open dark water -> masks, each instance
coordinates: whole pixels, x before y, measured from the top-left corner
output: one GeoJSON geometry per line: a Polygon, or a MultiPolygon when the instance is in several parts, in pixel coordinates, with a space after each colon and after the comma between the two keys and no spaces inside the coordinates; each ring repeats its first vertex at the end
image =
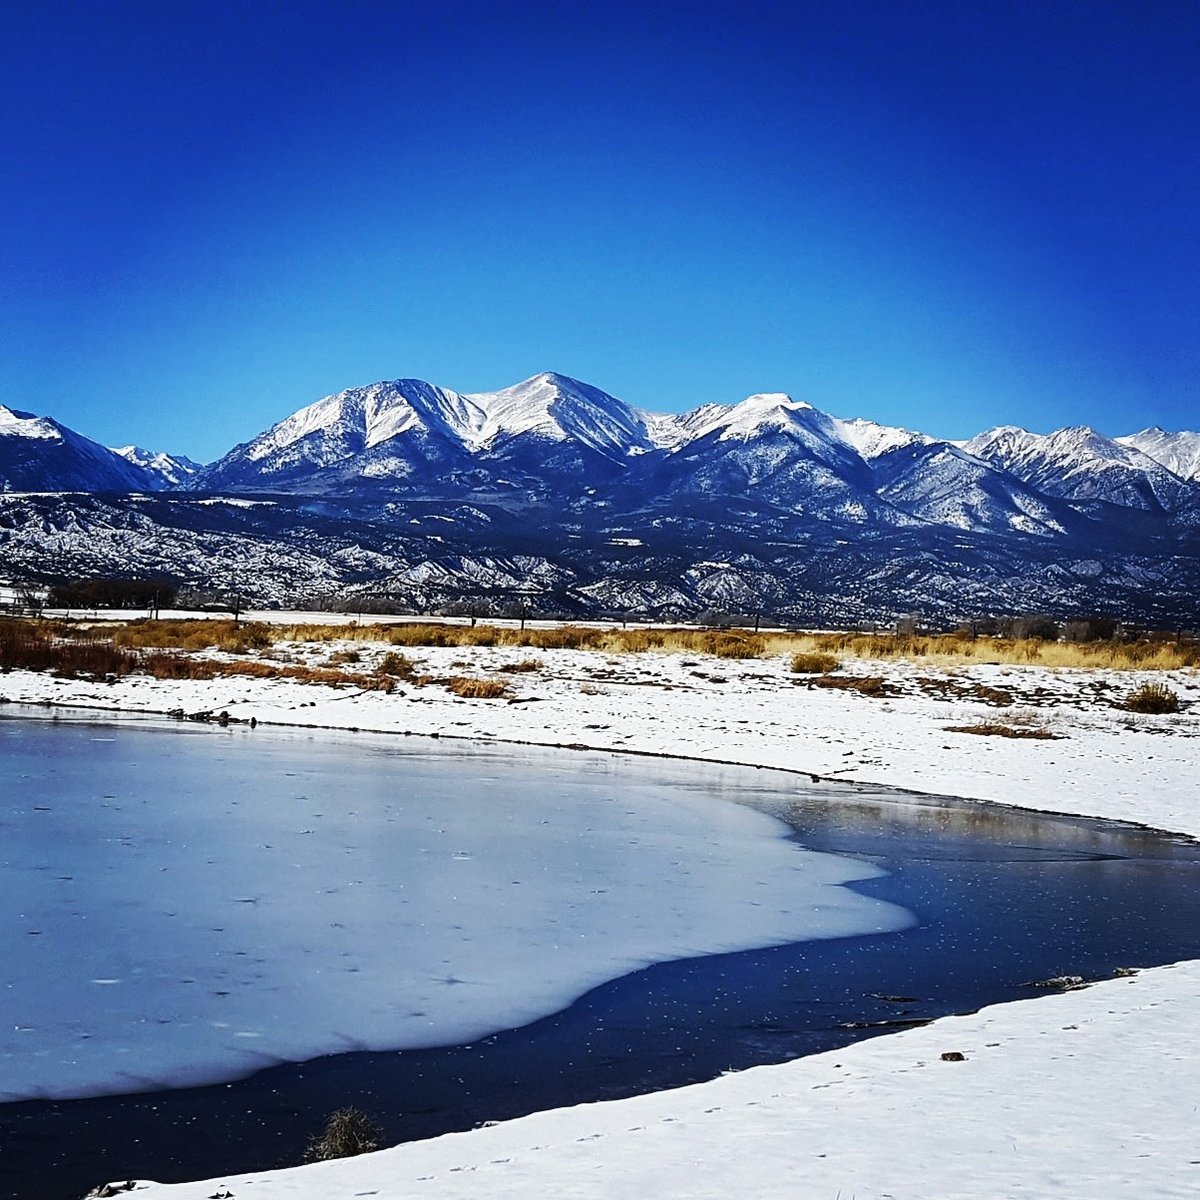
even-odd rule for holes
{"type": "MultiPolygon", "coordinates": [[[[237,1083],[80,1100],[0,1104],[0,1194],[28,1200],[76,1197],[101,1180],[132,1177],[178,1180],[295,1164],[330,1110],[352,1103],[376,1117],[391,1143],[420,1138],[556,1106],[623,1096],[699,1081],[724,1072],[833,1048],[895,1027],[881,1022],[921,1020],[1039,993],[1021,984],[1063,974],[1107,978],[1117,967],[1146,966],[1200,956],[1200,847],[1182,839],[1112,823],[1040,815],[942,798],[827,784],[779,772],[673,764],[675,776],[786,820],[804,847],[870,861],[889,874],[850,886],[912,910],[919,924],[901,932],[814,942],[660,964],[605,984],[554,1016],[462,1046],[383,1053],[347,1053],[265,1070],[237,1083]]],[[[561,764],[567,752],[509,750],[512,759],[561,764]]],[[[658,766],[625,760],[619,770],[631,779],[658,766]]],[[[484,760],[489,777],[503,767],[502,755],[484,760]]],[[[448,749],[464,769],[479,759],[448,749]]],[[[1038,799],[1052,810],[1053,794],[1038,799]]]]}

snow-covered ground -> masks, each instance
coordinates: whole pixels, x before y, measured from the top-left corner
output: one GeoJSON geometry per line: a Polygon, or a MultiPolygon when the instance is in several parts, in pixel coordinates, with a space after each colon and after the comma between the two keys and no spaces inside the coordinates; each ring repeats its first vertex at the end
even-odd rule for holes
{"type": "MultiPolygon", "coordinates": [[[[1200,1017],[1200,964],[1188,963],[956,1018],[776,1067],[759,1068],[691,1088],[547,1113],[332,1164],[169,1187],[149,1186],[136,1194],[182,1200],[229,1191],[236,1197],[607,1197],[745,1195],[764,1198],[903,1197],[1184,1197],[1200,1193],[1200,1144],[1196,1138],[1200,1059],[1193,1035],[1200,1017]]],[[[509,681],[508,699],[462,700],[435,683],[387,694],[248,679],[175,682],[133,678],[101,685],[15,672],[0,678],[0,693],[12,700],[156,711],[224,711],[239,719],[598,748],[775,766],[831,778],[882,783],[1038,809],[1117,818],[1200,836],[1200,676],[973,665],[948,674],[923,663],[848,663],[843,673],[884,675],[892,693],[882,698],[810,687],[781,660],[739,662],[685,655],[449,648],[406,650],[422,674],[495,676],[509,681]],[[1183,713],[1160,717],[1135,716],[1115,702],[1150,677],[1168,683],[1185,701],[1183,713]],[[1002,722],[1057,734],[1054,739],[1007,739],[947,731],[979,722],[1002,722]],[[532,657],[541,669],[506,675],[499,668],[532,657]],[[998,689],[1012,694],[1013,706],[998,708],[983,702],[998,689]]],[[[336,643],[282,648],[314,666],[339,649],[359,651],[364,672],[382,650],[336,643]]]]}

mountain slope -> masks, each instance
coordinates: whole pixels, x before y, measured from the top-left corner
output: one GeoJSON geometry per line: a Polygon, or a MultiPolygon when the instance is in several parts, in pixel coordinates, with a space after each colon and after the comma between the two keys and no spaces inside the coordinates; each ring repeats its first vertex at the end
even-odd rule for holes
{"type": "Polygon", "coordinates": [[[250,492],[292,492],[340,495],[355,487],[406,486],[414,490],[433,485],[440,475],[464,468],[469,460],[457,432],[483,420],[476,406],[465,397],[418,380],[401,379],[348,390],[320,400],[292,414],[252,440],[239,446],[185,482],[188,490],[230,490],[250,492]]]}
{"type": "Polygon", "coordinates": [[[162,452],[149,451],[135,445],[127,445],[122,447],[111,447],[112,452],[149,474],[151,478],[157,480],[160,489],[178,486],[202,469],[202,465],[184,456],[175,456],[162,452]]]}
{"type": "Polygon", "coordinates": [[[964,443],[963,449],[1006,471],[1045,494],[1089,505],[1096,503],[1169,514],[1187,505],[1190,486],[1180,477],[1137,449],[1083,426],[1060,429],[1042,436],[1009,425],[985,432],[964,443]]]}
{"type": "Polygon", "coordinates": [[[646,481],[651,495],[681,497],[723,497],[810,515],[817,519],[859,524],[873,520],[885,525],[912,523],[908,517],[874,494],[871,471],[859,453],[841,439],[835,419],[782,393],[756,394],[733,406],[707,405],[670,426],[661,424],[656,433],[671,449],[654,466],[646,481]]]}
{"type": "Polygon", "coordinates": [[[187,482],[188,489],[305,492],[313,494],[395,491],[447,496],[493,491],[539,490],[538,472],[548,467],[574,471],[589,468],[603,472],[653,448],[643,419],[620,401],[588,385],[547,372],[502,391],[465,395],[412,379],[383,382],[326,397],[288,417],[263,434],[238,447],[187,482]]]}
{"type": "Polygon", "coordinates": [[[1157,427],[1151,427],[1134,434],[1113,439],[1120,444],[1137,450],[1185,480],[1200,482],[1200,432],[1183,431],[1169,432],[1157,427]]]}
{"type": "Polygon", "coordinates": [[[0,406],[0,492],[40,491],[122,492],[157,490],[163,486],[157,476],[105,447],[78,434],[50,418],[0,406]]]}
{"type": "Polygon", "coordinates": [[[1195,622],[1195,583],[1200,571],[1200,485],[1167,466],[1187,471],[1196,435],[1149,430],[1117,440],[1080,427],[1042,435],[1003,426],[960,445],[862,419],[839,419],[782,393],[759,393],[733,405],[707,404],[677,416],[642,412],[585,383],[548,373],[495,392],[460,393],[411,378],[384,382],[323,397],[205,467],[127,446],[114,453],[48,419],[0,408],[0,490],[50,493],[39,497],[10,495],[0,509],[0,552],[9,569],[37,579],[80,573],[148,574],[285,603],[343,594],[424,609],[481,598],[578,614],[621,612],[676,618],[711,610],[772,613],[793,620],[845,621],[916,609],[939,617],[1086,607],[1129,617],[1195,622]]]}

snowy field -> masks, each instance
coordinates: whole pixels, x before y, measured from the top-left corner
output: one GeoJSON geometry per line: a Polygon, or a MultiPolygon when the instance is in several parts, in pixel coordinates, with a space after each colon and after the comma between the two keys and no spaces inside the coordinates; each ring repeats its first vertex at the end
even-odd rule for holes
{"type": "MultiPolygon", "coordinates": [[[[1200,1145],[1196,1137],[1200,1064],[1193,1033],[1200,1019],[1200,964],[1180,964],[1062,994],[1006,1005],[779,1066],[756,1069],[677,1091],[535,1115],[497,1127],[406,1145],[356,1160],[189,1185],[139,1188],[138,1195],[186,1200],[228,1190],[236,1197],[531,1197],[751,1196],[830,1200],[834,1197],[1189,1197],[1200,1193],[1200,1145]]],[[[503,677],[511,688],[508,699],[461,700],[439,686],[400,685],[392,695],[251,679],[173,682],[134,677],[107,686],[16,672],[0,678],[0,693],[9,699],[151,712],[206,711],[287,724],[598,748],[773,766],[832,778],[894,785],[1035,809],[1109,817],[1200,836],[1200,679],[1195,672],[1153,674],[977,665],[943,673],[925,663],[849,663],[846,672],[883,675],[892,687],[886,698],[812,688],[780,660],[724,661],[697,655],[626,655],[505,648],[405,649],[423,674],[487,675],[535,655],[541,669],[503,677]],[[1131,715],[1115,702],[1149,677],[1167,682],[1186,702],[1181,714],[1158,717],[1131,715]],[[1009,739],[950,732],[947,727],[1000,720],[1054,734],[1052,740],[1009,739]],[[1000,710],[977,698],[986,687],[1007,689],[1016,703],[1000,710]]],[[[344,644],[287,647],[296,661],[318,665],[344,644]]],[[[365,672],[373,651],[357,642],[365,672]]]]}

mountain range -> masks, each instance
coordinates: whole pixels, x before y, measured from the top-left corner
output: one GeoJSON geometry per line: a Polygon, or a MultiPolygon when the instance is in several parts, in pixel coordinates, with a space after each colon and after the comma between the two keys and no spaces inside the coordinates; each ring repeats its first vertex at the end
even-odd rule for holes
{"type": "Polygon", "coordinates": [[[0,407],[0,541],[13,570],[38,579],[69,573],[148,573],[282,603],[317,599],[433,606],[450,600],[536,598],[539,604],[582,615],[603,612],[683,617],[708,609],[769,613],[797,620],[864,620],[916,609],[940,620],[1004,611],[1096,609],[1140,620],[1192,622],[1200,567],[1200,434],[1149,429],[1114,439],[1082,426],[1042,435],[1003,425],[961,443],[827,413],[777,392],[665,416],[636,409],[586,383],[549,372],[496,392],[463,394],[413,378],[382,382],[318,399],[207,466],[129,446],[111,451],[48,418],[0,407]]]}

